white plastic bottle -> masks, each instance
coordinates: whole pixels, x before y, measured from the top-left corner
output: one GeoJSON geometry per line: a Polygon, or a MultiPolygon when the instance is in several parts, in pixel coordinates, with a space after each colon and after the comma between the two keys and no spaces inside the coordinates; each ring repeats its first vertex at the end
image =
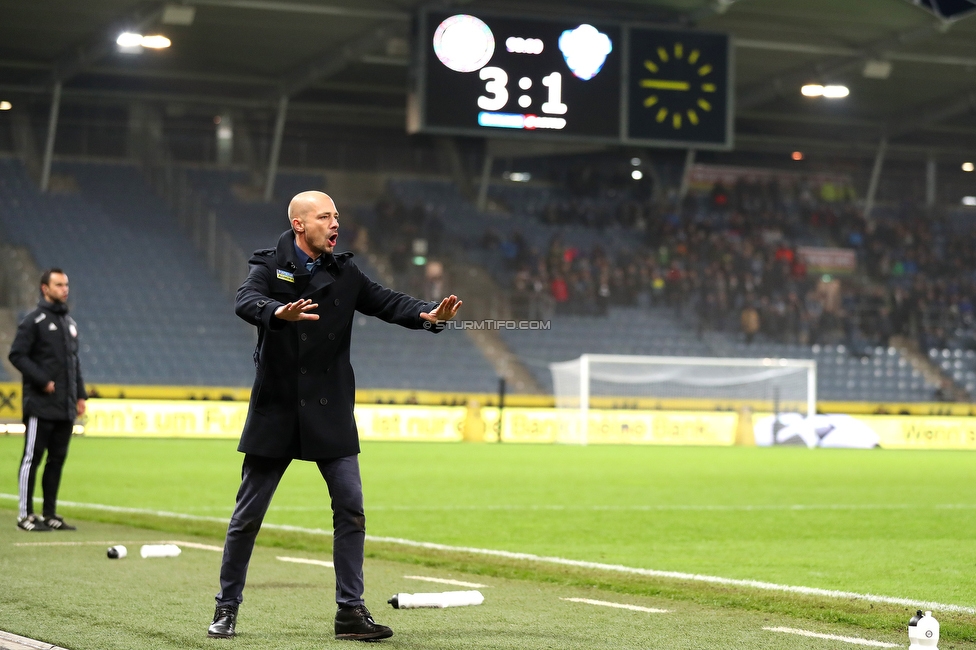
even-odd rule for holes
{"type": "Polygon", "coordinates": [[[424,608],[438,608],[479,605],[483,603],[485,597],[478,591],[455,591],[451,592],[425,593],[410,594],[406,593],[397,593],[387,602],[397,609],[424,608]]]}
{"type": "Polygon", "coordinates": [[[153,545],[144,545],[141,547],[140,554],[142,558],[169,557],[175,557],[180,555],[181,549],[177,546],[173,544],[155,544],[153,545]]]}
{"type": "Polygon", "coordinates": [[[909,650],[925,650],[938,649],[940,626],[938,622],[932,615],[932,611],[925,611],[923,616],[922,610],[918,610],[916,615],[910,620],[908,629],[910,644],[909,650]]]}
{"type": "Polygon", "coordinates": [[[127,557],[127,548],[123,545],[115,545],[107,549],[107,557],[110,559],[121,559],[127,557]]]}

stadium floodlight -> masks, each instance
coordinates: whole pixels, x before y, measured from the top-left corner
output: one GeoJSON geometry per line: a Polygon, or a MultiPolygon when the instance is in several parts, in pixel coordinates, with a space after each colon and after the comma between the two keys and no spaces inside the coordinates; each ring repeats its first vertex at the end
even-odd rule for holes
{"type": "Polygon", "coordinates": [[[973,172],[976,168],[972,162],[964,162],[961,166],[962,171],[967,172],[973,172]]]}
{"type": "Polygon", "coordinates": [[[636,167],[640,166],[642,162],[640,158],[636,157],[632,157],[630,161],[632,166],[636,167]]]}
{"type": "Polygon", "coordinates": [[[976,196],[966,196],[962,198],[962,204],[968,206],[976,206],[976,196]]]}
{"type": "Polygon", "coordinates": [[[820,84],[807,84],[801,87],[801,94],[807,97],[818,97],[822,96],[829,99],[834,99],[846,97],[850,94],[848,87],[841,85],[829,85],[825,86],[820,84]]]}
{"type": "Polygon", "coordinates": [[[641,180],[643,177],[643,173],[639,170],[634,170],[631,172],[631,176],[633,180],[641,180]]]}
{"type": "Polygon", "coordinates": [[[156,34],[157,35],[147,35],[142,37],[141,42],[142,47],[153,49],[164,49],[171,46],[171,40],[165,36],[156,34]]]}
{"type": "Polygon", "coordinates": [[[621,403],[645,400],[691,399],[747,402],[775,412],[797,412],[812,418],[816,413],[816,361],[803,359],[764,358],[669,357],[655,356],[585,354],[576,359],[549,364],[557,408],[577,410],[579,417],[576,435],[580,444],[587,444],[588,413],[593,398],[610,399],[621,403]]]}
{"type": "Polygon", "coordinates": [[[143,35],[131,32],[124,32],[118,36],[116,42],[119,47],[124,48],[130,48],[141,47],[143,35]]]}
{"type": "Polygon", "coordinates": [[[143,48],[156,49],[164,49],[171,46],[171,40],[163,35],[144,35],[132,32],[124,32],[118,36],[116,42],[120,51],[124,53],[139,53],[143,48]]]}
{"type": "Polygon", "coordinates": [[[12,105],[11,102],[4,100],[5,101],[0,101],[0,111],[8,111],[12,109],[12,105]]]}

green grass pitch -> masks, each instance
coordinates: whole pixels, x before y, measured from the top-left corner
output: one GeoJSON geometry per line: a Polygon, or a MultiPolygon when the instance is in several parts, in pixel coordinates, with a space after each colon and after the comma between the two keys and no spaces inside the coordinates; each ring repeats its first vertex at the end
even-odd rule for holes
{"type": "MultiPolygon", "coordinates": [[[[777,449],[392,443],[367,443],[361,456],[369,534],[637,567],[976,606],[976,453],[777,449]]],[[[728,619],[728,634],[748,634],[763,617],[828,626],[853,626],[878,638],[901,643],[910,607],[636,576],[371,542],[367,548],[371,570],[366,577],[375,615],[392,591],[436,591],[444,588],[402,583],[397,575],[422,570],[476,575],[524,594],[503,600],[522,603],[532,593],[601,590],[600,600],[623,599],[669,608],[689,626],[696,612],[707,628],[728,619]]],[[[61,500],[228,518],[238,484],[241,458],[233,441],[80,439],[73,440],[62,488],[61,500]]],[[[331,523],[327,491],[313,464],[295,462],[286,474],[266,522],[329,530],[331,523]]],[[[53,558],[36,549],[24,576],[8,569],[21,566],[10,543],[40,537],[14,530],[14,500],[0,499],[9,523],[0,539],[0,609],[19,612],[13,619],[27,626],[39,610],[12,606],[26,595],[30,575],[44,574],[47,563],[79,556],[85,546],[53,558]]],[[[135,524],[143,529],[125,534],[170,538],[197,533],[219,546],[223,524],[65,506],[64,513],[76,519],[135,524]]],[[[177,562],[206,562],[193,576],[171,575],[163,582],[174,593],[153,595],[208,618],[220,554],[188,551],[177,562]]],[[[331,540],[323,536],[265,530],[259,538],[259,552],[274,555],[282,547],[327,558],[331,540]]],[[[976,625],[972,614],[938,614],[946,641],[940,647],[976,647],[976,625]]],[[[0,494],[14,494],[23,438],[0,437],[0,494]]],[[[570,605],[550,598],[536,610],[519,607],[509,615],[539,619],[540,641],[520,647],[575,647],[573,642],[544,644],[546,621],[570,605]]],[[[745,644],[742,637],[727,647],[837,647],[761,636],[745,644]]],[[[285,604],[253,607],[255,633],[276,622],[267,607],[284,617],[285,604]]],[[[303,587],[283,574],[271,600],[302,599],[303,587]]],[[[488,625],[491,598],[483,608],[447,613],[446,622],[474,616],[472,624],[488,625]]],[[[398,634],[402,647],[453,647],[453,630],[414,646],[398,634]]],[[[622,637],[613,647],[638,647],[652,637],[622,637]]],[[[160,636],[170,620],[188,617],[162,607],[160,636]]],[[[330,581],[315,601],[330,611],[330,581]]],[[[509,647],[501,636],[469,647],[509,647]]],[[[586,639],[586,628],[567,624],[570,638],[586,639]]],[[[610,620],[627,614],[587,611],[587,616],[610,620]]],[[[379,619],[421,620],[391,610],[379,619]]],[[[679,633],[667,647],[713,647],[682,644],[679,633]]],[[[88,647],[150,647],[119,642],[88,647]]],[[[110,583],[110,601],[126,598],[110,583]]],[[[272,573],[294,570],[271,561],[272,573]]],[[[105,571],[103,547],[95,565],[105,571]]],[[[269,595],[256,588],[253,601],[269,595]]]]}

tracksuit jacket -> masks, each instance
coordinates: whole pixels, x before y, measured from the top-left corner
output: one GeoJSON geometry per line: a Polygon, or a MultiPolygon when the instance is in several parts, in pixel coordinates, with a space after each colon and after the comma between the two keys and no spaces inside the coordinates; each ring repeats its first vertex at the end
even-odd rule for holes
{"type": "Polygon", "coordinates": [[[68,315],[68,306],[63,303],[51,303],[41,299],[35,310],[29,313],[19,325],[9,355],[9,360],[23,375],[23,403],[24,419],[32,417],[51,420],[74,420],[77,415],[77,400],[87,398],[78,357],[78,330],[76,322],[68,315]],[[55,381],[55,391],[49,395],[43,391],[49,381],[55,381]]]}

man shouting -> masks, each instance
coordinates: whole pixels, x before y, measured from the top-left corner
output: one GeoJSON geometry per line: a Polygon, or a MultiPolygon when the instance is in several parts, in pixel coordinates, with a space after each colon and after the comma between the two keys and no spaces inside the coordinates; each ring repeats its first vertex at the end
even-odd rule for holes
{"type": "Polygon", "coordinates": [[[287,211],[291,229],[282,234],[275,248],[256,251],[249,262],[249,274],[237,293],[236,314],[258,328],[258,341],[254,356],[256,372],[248,413],[238,449],[244,453],[242,480],[225,541],[214,619],[208,630],[208,637],[233,637],[247,570],[256,537],[280,479],[293,459],[315,462],[327,484],[332,502],[334,534],[333,549],[338,610],[335,619],[336,639],[373,640],[391,637],[391,628],[375,623],[363,600],[365,520],[358,456],[360,449],[354,414],[355,384],[350,358],[350,340],[355,311],[409,328],[440,332],[442,321],[453,319],[462,303],[454,294],[437,303],[422,301],[372,282],[352,261],[352,252],[333,254],[339,234],[339,216],[333,200],[325,193],[310,191],[294,196],[287,211]]]}

